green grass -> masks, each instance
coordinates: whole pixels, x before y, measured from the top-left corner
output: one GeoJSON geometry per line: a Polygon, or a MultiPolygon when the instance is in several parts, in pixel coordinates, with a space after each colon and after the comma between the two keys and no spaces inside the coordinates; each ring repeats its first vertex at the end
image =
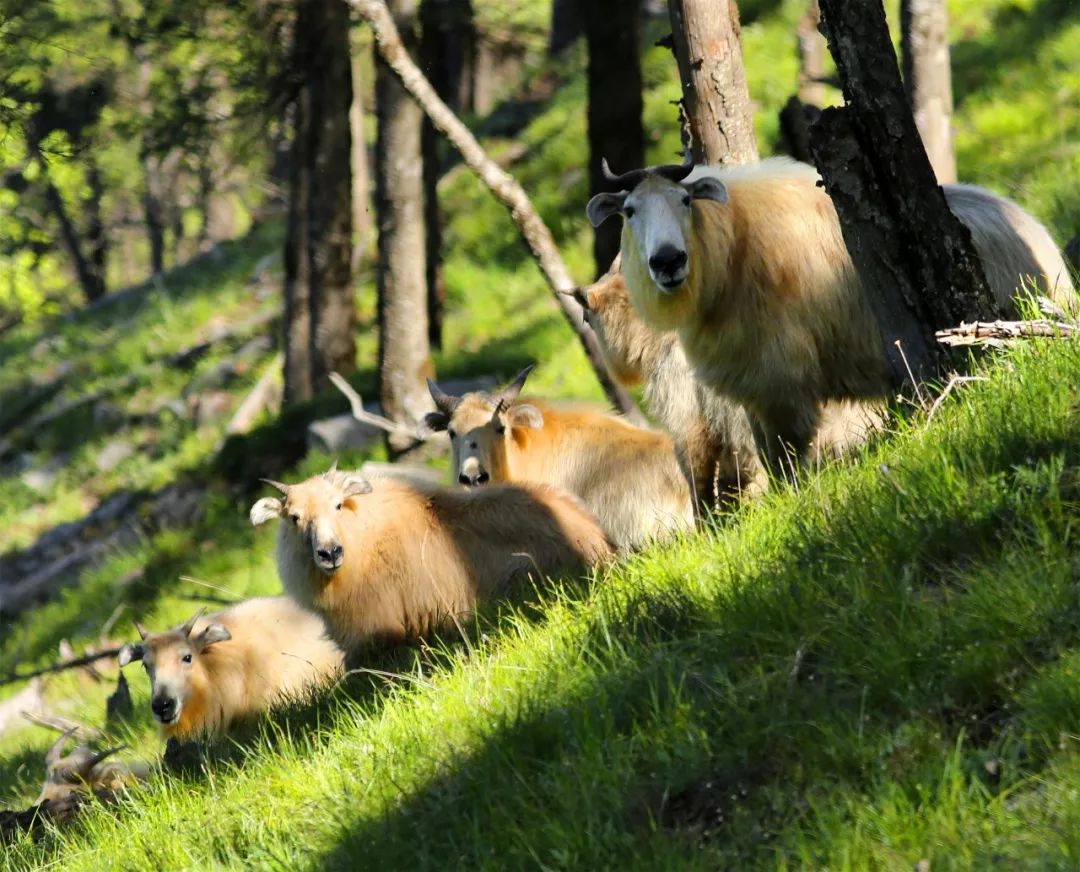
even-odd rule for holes
{"type": "MultiPolygon", "coordinates": [[[[491,868],[909,868],[925,857],[935,868],[1074,868],[1080,864],[1080,556],[1075,539],[1080,478],[1080,345],[1063,342],[1016,350],[985,369],[990,382],[962,386],[928,425],[918,413],[849,464],[833,467],[677,543],[638,556],[591,580],[564,580],[484,611],[466,638],[376,656],[370,665],[392,675],[355,674],[338,690],[214,748],[203,774],[161,776],[115,809],[92,811],[77,824],[7,848],[11,868],[323,868],[484,866],[491,868]]],[[[7,548],[22,548],[59,522],[75,519],[119,488],[153,488],[187,475],[207,486],[203,517],[192,529],[157,532],[78,578],[47,604],[0,627],[0,671],[48,663],[61,639],[88,642],[117,607],[154,626],[181,620],[209,596],[253,596],[278,590],[269,532],[252,530],[245,518],[258,475],[295,479],[327,467],[330,457],[299,454],[306,420],[346,408],[340,396],[329,393],[217,451],[227,417],[200,427],[166,415],[122,430],[141,449],[110,472],[98,472],[94,458],[115,435],[110,422],[72,415],[23,448],[34,465],[65,456],[56,481],[39,494],[13,475],[0,480],[0,516],[7,548]]],[[[1080,226],[1079,118],[1080,19],[1062,0],[952,4],[960,176],[1012,195],[1066,239],[1080,226]]],[[[276,305],[247,281],[255,264],[280,248],[280,226],[268,224],[224,248],[222,256],[173,273],[138,304],[74,320],[19,328],[0,338],[0,418],[61,359],[73,366],[61,401],[133,374],[138,381],[117,403],[143,412],[222,360],[227,349],[215,349],[190,373],[163,372],[154,362],[206,335],[215,319],[234,324],[276,305]]],[[[505,213],[469,174],[456,170],[443,182],[450,310],[438,375],[511,374],[538,361],[531,387],[547,396],[601,398],[583,356],[505,213]]],[[[559,74],[561,85],[516,135],[528,149],[511,169],[534,197],[576,277],[592,274],[584,206],[584,54],[581,45],[537,75],[559,74]]],[[[804,3],[743,3],[745,59],[764,153],[776,137],[775,112],[794,88],[793,25],[804,3]]],[[[28,725],[0,739],[0,804],[25,805],[36,793],[49,732],[28,725]]],[[[644,63],[649,160],[667,160],[677,148],[672,101],[678,92],[668,51],[650,47],[644,63]]],[[[60,713],[99,725],[109,687],[69,674],[50,683],[49,697],[60,713]]],[[[370,274],[358,281],[358,390],[374,390],[374,293],[370,274]]],[[[114,732],[143,757],[158,751],[142,676],[132,671],[137,717],[114,732]]],[[[233,408],[258,374],[255,367],[225,389],[233,408]]],[[[517,3],[506,14],[530,27],[545,16],[517,3]]]]}

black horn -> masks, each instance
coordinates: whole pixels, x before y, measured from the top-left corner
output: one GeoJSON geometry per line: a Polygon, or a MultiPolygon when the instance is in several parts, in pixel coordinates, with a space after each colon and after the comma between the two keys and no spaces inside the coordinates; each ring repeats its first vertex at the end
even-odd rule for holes
{"type": "Polygon", "coordinates": [[[670,164],[666,165],[659,165],[648,169],[649,172],[674,182],[680,182],[687,177],[694,167],[694,160],[688,149],[684,154],[683,162],[679,165],[670,164]]]}
{"type": "Polygon", "coordinates": [[[462,398],[449,395],[444,392],[429,378],[427,381],[428,389],[437,409],[445,415],[452,416],[455,411],[462,401],[462,398]]]}
{"type": "Polygon", "coordinates": [[[522,370],[509,385],[502,390],[496,397],[497,403],[503,406],[513,403],[518,397],[528,376],[534,367],[533,365],[529,365],[522,370]]]}
{"type": "Polygon", "coordinates": [[[190,636],[191,633],[196,622],[205,612],[205,608],[199,608],[185,623],[180,629],[180,632],[186,637],[190,636]]]}
{"type": "Polygon", "coordinates": [[[72,736],[78,728],[76,727],[71,727],[60,735],[47,752],[45,759],[46,765],[50,770],[55,767],[61,758],[64,745],[72,736]]]}
{"type": "Polygon", "coordinates": [[[136,620],[133,620],[133,623],[140,636],[141,640],[145,641],[148,634],[144,627],[136,620]]]}
{"type": "Polygon", "coordinates": [[[601,162],[602,176],[618,190],[631,190],[644,179],[647,173],[647,169],[640,169],[634,170],[621,174],[616,174],[612,172],[606,158],[602,158],[601,162]]]}
{"type": "Polygon", "coordinates": [[[126,746],[122,744],[93,754],[90,759],[88,768],[91,768],[110,756],[126,748],[126,746]]]}

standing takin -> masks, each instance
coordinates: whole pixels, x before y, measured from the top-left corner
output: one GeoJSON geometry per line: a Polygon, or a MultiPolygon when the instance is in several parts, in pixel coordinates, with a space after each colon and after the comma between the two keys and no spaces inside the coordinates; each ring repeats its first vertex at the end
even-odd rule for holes
{"type": "Polygon", "coordinates": [[[303,609],[287,597],[254,598],[204,618],[199,611],[180,628],[148,634],[137,623],[142,642],[123,646],[118,656],[121,667],[139,659],[148,673],[152,689],[151,710],[165,738],[223,734],[242,720],[280,702],[299,698],[343,674],[343,653],[328,637],[322,618],[303,609]]]}
{"type": "Polygon", "coordinates": [[[517,399],[531,367],[526,368],[500,393],[473,392],[460,397],[447,395],[429,380],[428,385],[437,410],[424,417],[428,429],[448,432],[452,448],[451,473],[459,483],[472,487],[489,483],[532,481],[569,490],[583,501],[618,549],[633,549],[693,524],[693,509],[690,491],[680,469],[671,439],[664,433],[636,427],[613,415],[583,407],[556,407],[534,400],[522,402],[517,399]]]}
{"type": "MultiPolygon", "coordinates": [[[[597,194],[586,209],[593,226],[619,213],[624,219],[621,243],[622,271],[633,306],[654,330],[675,331],[701,382],[749,410],[758,447],[774,469],[787,448],[803,459],[821,423],[822,404],[830,400],[879,402],[889,394],[890,380],[878,329],[863,289],[845,246],[834,208],[812,167],[779,157],[753,165],[729,168],[681,166],[652,167],[615,176],[605,169],[608,179],[624,188],[622,192],[597,194]]],[[[1020,281],[1033,282],[1061,308],[1074,308],[1073,288],[1063,260],[1045,228],[1013,203],[971,185],[944,186],[950,208],[970,230],[997,302],[1008,312],[1016,311],[1013,299],[1020,281]]]]}
{"type": "Polygon", "coordinates": [[[399,642],[425,633],[472,611],[478,601],[504,592],[515,582],[531,576],[576,572],[610,559],[614,553],[600,526],[573,496],[549,487],[500,485],[471,490],[451,490],[390,478],[368,479],[334,470],[293,485],[267,481],[285,497],[259,499],[249,511],[254,525],[279,520],[276,557],[283,588],[301,603],[324,613],[338,642],[351,652],[373,642],[399,642]]]}

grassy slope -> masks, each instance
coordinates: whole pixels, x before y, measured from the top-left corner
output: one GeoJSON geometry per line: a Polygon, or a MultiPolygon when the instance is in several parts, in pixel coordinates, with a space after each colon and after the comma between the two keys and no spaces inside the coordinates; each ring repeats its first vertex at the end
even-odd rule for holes
{"type": "MultiPolygon", "coordinates": [[[[485,614],[483,639],[420,658],[403,651],[379,665],[414,676],[387,684],[357,676],[342,694],[284,720],[291,742],[249,740],[197,784],[164,779],[116,820],[101,814],[56,839],[12,849],[20,865],[62,857],[65,867],[270,863],[349,866],[356,857],[444,866],[447,857],[585,867],[619,856],[649,867],[746,861],[890,866],[930,856],[937,865],[979,865],[996,853],[1015,863],[1071,866],[1077,859],[1074,733],[1080,715],[1076,549],[1068,539],[1078,497],[1076,395],[1080,354],[1068,345],[1014,355],[925,429],[915,426],[859,465],[830,472],[743,514],[726,528],[637,559],[588,587],[572,584],[544,594],[543,608],[485,614]]],[[[1065,238],[1080,222],[1079,139],[1080,78],[1065,62],[1080,49],[1080,25],[1059,2],[1032,3],[1026,18],[1001,5],[964,2],[954,8],[960,174],[1016,196],[1065,238]]],[[[598,396],[580,354],[516,242],[510,222],[467,175],[458,174],[444,186],[450,215],[447,276],[454,305],[439,373],[502,372],[537,359],[536,389],[557,395],[598,396]]],[[[0,637],[0,662],[46,659],[60,637],[89,638],[120,601],[159,624],[184,617],[204,589],[176,581],[182,571],[246,596],[276,588],[267,540],[245,526],[245,503],[223,489],[211,497],[200,529],[156,535],[0,637]],[[134,589],[116,589],[111,582],[134,565],[148,569],[134,589]]],[[[277,244],[270,232],[204,273],[178,278],[205,288],[183,304],[157,295],[122,343],[69,330],[88,385],[181,345],[213,309],[232,319],[248,306],[242,282],[256,259],[277,244]]],[[[588,274],[581,151],[584,81],[573,71],[522,136],[530,150],[513,169],[536,197],[578,275],[588,274]]],[[[8,526],[22,544],[53,523],[82,514],[73,492],[97,496],[120,484],[156,485],[178,470],[205,464],[214,432],[175,435],[157,460],[87,483],[88,453],[77,453],[52,493],[40,498],[13,480],[0,483],[8,526]],[[49,514],[27,521],[37,501],[49,514]]],[[[795,75],[788,29],[801,3],[744,5],[744,44],[764,142],[795,75]]],[[[47,732],[31,728],[5,738],[0,753],[0,798],[17,804],[33,794],[47,732]]],[[[667,101],[677,92],[663,51],[648,52],[646,121],[659,133],[650,156],[661,160],[675,148],[667,101]]],[[[73,698],[73,714],[97,723],[105,691],[66,676],[52,693],[73,698]]],[[[142,751],[155,747],[140,681],[135,684],[140,717],[123,735],[142,751]]],[[[0,355],[21,362],[34,337],[27,331],[5,338],[0,355]]],[[[372,336],[363,329],[358,384],[370,384],[372,336]]],[[[294,476],[318,469],[327,458],[308,457],[294,476]]],[[[360,301],[370,328],[370,285],[360,301]]]]}

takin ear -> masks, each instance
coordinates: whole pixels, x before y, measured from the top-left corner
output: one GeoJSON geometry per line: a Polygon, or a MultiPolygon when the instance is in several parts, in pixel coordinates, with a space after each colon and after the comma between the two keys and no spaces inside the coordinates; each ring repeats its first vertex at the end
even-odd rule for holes
{"type": "Polygon", "coordinates": [[[204,649],[209,646],[216,643],[231,640],[231,635],[228,629],[222,625],[217,623],[210,623],[193,641],[194,646],[200,650],[204,649]]]}
{"type": "Polygon", "coordinates": [[[141,661],[145,653],[144,645],[132,643],[128,643],[123,646],[118,653],[118,663],[121,668],[136,660],[141,661]]]}
{"type": "Polygon", "coordinates": [[[606,220],[613,215],[620,213],[627,196],[627,191],[617,193],[603,193],[597,194],[590,199],[587,205],[586,212],[588,219],[593,227],[598,227],[606,220]]]}
{"type": "Polygon", "coordinates": [[[347,498],[371,493],[373,488],[369,481],[361,476],[353,474],[347,476],[344,481],[342,487],[343,495],[347,498]]]}
{"type": "Polygon", "coordinates": [[[507,422],[510,427],[539,429],[543,428],[543,416],[538,408],[529,404],[522,404],[511,407],[507,416],[507,422]]]}
{"type": "Polygon", "coordinates": [[[684,185],[694,199],[712,200],[725,205],[728,201],[728,193],[725,185],[720,180],[710,176],[705,176],[693,182],[684,185]]]}
{"type": "Polygon", "coordinates": [[[252,507],[249,514],[251,522],[254,526],[259,526],[270,520],[280,517],[283,511],[283,503],[277,498],[268,497],[258,500],[252,507]]]}
{"type": "Polygon", "coordinates": [[[450,416],[442,412],[437,411],[427,413],[422,417],[420,431],[422,433],[428,433],[441,432],[447,430],[449,425],[450,416]]]}

